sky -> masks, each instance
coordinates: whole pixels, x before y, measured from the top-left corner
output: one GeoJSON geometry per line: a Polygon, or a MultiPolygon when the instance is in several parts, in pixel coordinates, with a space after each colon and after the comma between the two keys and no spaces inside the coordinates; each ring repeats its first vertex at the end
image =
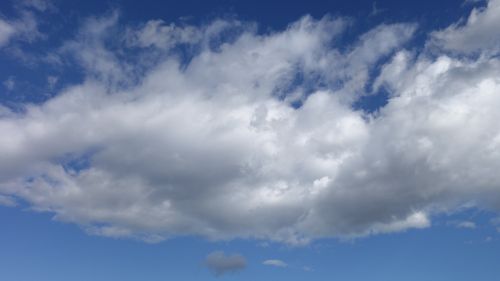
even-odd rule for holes
{"type": "Polygon", "coordinates": [[[226,0],[196,1],[92,1],[24,0],[0,2],[0,279],[21,281],[96,280],[416,280],[495,280],[500,273],[500,160],[500,0],[390,1],[248,1],[226,0]]]}

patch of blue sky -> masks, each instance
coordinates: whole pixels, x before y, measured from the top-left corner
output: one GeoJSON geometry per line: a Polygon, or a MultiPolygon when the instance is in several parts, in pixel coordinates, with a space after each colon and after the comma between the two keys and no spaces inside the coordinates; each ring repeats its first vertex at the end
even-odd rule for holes
{"type": "Polygon", "coordinates": [[[244,272],[230,273],[222,278],[236,280],[253,280],[258,277],[268,280],[284,279],[289,280],[334,280],[419,281],[423,279],[467,281],[472,279],[491,280],[500,273],[500,269],[496,266],[500,244],[496,228],[491,222],[496,216],[492,213],[470,210],[436,218],[431,228],[377,236],[349,241],[322,239],[302,248],[253,240],[209,241],[196,237],[176,237],[155,245],[129,239],[115,239],[89,235],[75,225],[54,221],[50,214],[28,212],[18,208],[0,207],[0,219],[4,226],[0,232],[0,262],[3,266],[2,277],[6,280],[40,280],[63,281],[69,278],[76,281],[93,279],[97,281],[114,280],[163,280],[167,279],[186,280],[219,280],[215,276],[211,276],[202,263],[206,254],[215,250],[229,253],[240,253],[246,257],[248,264],[244,272]],[[272,257],[286,261],[289,267],[277,268],[262,265],[263,261],[272,257]],[[475,221],[477,228],[458,228],[448,222],[458,220],[475,221]]]}

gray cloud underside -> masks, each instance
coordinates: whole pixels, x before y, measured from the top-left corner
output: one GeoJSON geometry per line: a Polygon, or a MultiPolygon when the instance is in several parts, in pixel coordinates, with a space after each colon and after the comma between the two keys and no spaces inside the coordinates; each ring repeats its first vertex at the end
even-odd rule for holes
{"type": "Polygon", "coordinates": [[[205,264],[209,270],[210,270],[217,276],[221,276],[227,273],[233,273],[245,269],[247,264],[246,260],[243,256],[239,254],[227,255],[223,252],[219,251],[216,251],[211,253],[207,256],[205,260],[205,264]]]}
{"type": "MultiPolygon", "coordinates": [[[[269,239],[299,245],[319,237],[350,237],[428,227],[433,215],[454,210],[465,205],[496,210],[500,207],[500,72],[500,61],[492,53],[492,41],[483,42],[489,49],[475,60],[443,55],[432,57],[424,51],[416,53],[404,47],[417,27],[413,24],[380,25],[362,36],[348,48],[335,49],[336,41],[351,21],[327,17],[317,20],[306,16],[283,31],[257,35],[253,24],[220,20],[201,27],[176,25],[153,21],[118,31],[121,51],[133,50],[136,55],[134,62],[123,59],[118,51],[108,49],[105,34],[118,28],[119,16],[115,12],[106,17],[89,19],[74,39],[65,43],[57,52],[57,56],[73,56],[86,71],[86,82],[68,88],[41,105],[27,105],[21,114],[0,106],[0,194],[25,200],[35,210],[52,212],[60,220],[79,224],[90,233],[114,237],[134,237],[154,242],[173,236],[195,234],[213,239],[248,238],[269,239]],[[367,88],[387,90],[390,94],[388,104],[372,115],[352,108],[360,96],[372,94],[367,88]],[[195,53],[187,64],[173,50],[179,45],[189,48],[195,53]],[[370,88],[370,72],[381,59],[390,58],[370,88]],[[221,33],[234,35],[232,39],[222,40],[221,33]]],[[[440,42],[433,41],[433,48],[448,48],[457,37],[456,26],[438,32],[440,42]]],[[[487,17],[498,8],[475,14],[487,17]]]]}

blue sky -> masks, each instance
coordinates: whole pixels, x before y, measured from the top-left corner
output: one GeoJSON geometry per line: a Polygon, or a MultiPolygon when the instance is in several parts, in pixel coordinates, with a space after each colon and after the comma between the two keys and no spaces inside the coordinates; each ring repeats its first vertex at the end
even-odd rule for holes
{"type": "Polygon", "coordinates": [[[500,1],[306,1],[74,1],[27,0],[0,2],[0,218],[1,280],[264,280],[496,280],[500,246],[500,131],[498,107],[500,103],[500,1]]]}

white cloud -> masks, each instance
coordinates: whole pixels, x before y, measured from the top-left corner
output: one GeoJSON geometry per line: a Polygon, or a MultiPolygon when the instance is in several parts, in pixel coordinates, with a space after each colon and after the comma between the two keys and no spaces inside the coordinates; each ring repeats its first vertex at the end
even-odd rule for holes
{"type": "Polygon", "coordinates": [[[52,11],[56,10],[56,8],[52,1],[48,0],[22,0],[17,3],[20,7],[25,8],[31,8],[38,11],[43,12],[52,11]]]}
{"type": "Polygon", "coordinates": [[[0,47],[1,47],[7,44],[10,39],[15,32],[15,28],[8,22],[0,18],[0,47]]]}
{"type": "Polygon", "coordinates": [[[231,273],[235,272],[240,271],[246,268],[247,263],[245,258],[241,254],[227,255],[221,251],[216,251],[211,253],[206,257],[205,261],[205,265],[217,276],[221,276],[227,273],[231,273]]]}
{"type": "Polygon", "coordinates": [[[270,260],[266,260],[261,264],[265,265],[277,267],[287,267],[288,265],[288,264],[281,260],[275,259],[268,259],[270,260]]]}
{"type": "Polygon", "coordinates": [[[20,10],[21,15],[18,19],[12,20],[8,20],[0,18],[0,48],[7,46],[13,39],[28,42],[32,42],[40,38],[45,37],[38,31],[38,24],[36,18],[30,11],[20,10]]]}
{"type": "Polygon", "coordinates": [[[471,229],[475,229],[477,226],[475,222],[471,221],[449,221],[448,224],[458,228],[471,229]]]}
{"type": "Polygon", "coordinates": [[[474,222],[468,221],[462,221],[457,224],[457,227],[462,228],[474,229],[476,228],[476,224],[474,222]]]}
{"type": "Polygon", "coordinates": [[[15,77],[11,76],[8,78],[4,81],[3,80],[3,85],[8,91],[12,91],[14,88],[16,83],[14,78],[15,77]]]}
{"type": "Polygon", "coordinates": [[[467,20],[464,24],[454,24],[443,30],[439,31],[433,33],[431,43],[449,50],[461,53],[483,51],[487,51],[497,53],[500,46],[500,35],[498,31],[498,26],[500,26],[500,0],[489,0],[486,8],[477,8],[473,9],[467,20]]]}
{"type": "MultiPolygon", "coordinates": [[[[119,16],[119,12],[115,10],[110,12],[107,16],[99,18],[90,18],[84,22],[83,26],[81,27],[74,40],[67,41],[59,50],[59,54],[70,54],[86,71],[88,76],[98,80],[108,85],[114,85],[131,82],[132,77],[131,72],[134,71],[131,66],[119,60],[119,50],[110,50],[106,48],[107,38],[113,38],[112,34],[117,33],[117,27],[119,16]]],[[[56,57],[56,61],[61,59],[56,57]]]]}
{"type": "MultiPolygon", "coordinates": [[[[161,20],[153,20],[149,21],[139,28],[135,29],[128,29],[126,38],[128,45],[140,47],[152,47],[152,46],[163,49],[169,49],[173,47],[177,44],[183,44],[181,43],[190,44],[197,43],[203,39],[203,31],[191,26],[180,27],[174,24],[167,24],[161,20]]],[[[219,21],[215,23],[227,24],[227,22],[219,21]]]]}
{"type": "Polygon", "coordinates": [[[337,37],[344,31],[348,21],[329,17],[318,20],[306,16],[282,31],[258,35],[251,23],[217,21],[202,27],[169,25],[158,20],[135,27],[119,28],[119,14],[113,12],[104,18],[93,18],[86,21],[76,37],[61,48],[60,53],[74,57],[86,73],[85,82],[66,89],[42,105],[27,105],[22,113],[8,112],[0,117],[0,193],[24,199],[36,210],[54,213],[56,219],[79,224],[92,234],[114,237],[133,237],[152,242],[178,235],[200,235],[211,239],[254,238],[299,244],[321,237],[351,237],[429,227],[432,215],[472,202],[481,207],[497,210],[500,206],[500,174],[500,130],[499,121],[500,60],[484,56],[476,60],[463,60],[442,55],[437,58],[402,50],[417,27],[413,24],[381,25],[366,33],[350,46],[335,47],[337,37]],[[385,65],[375,83],[375,89],[385,86],[391,93],[388,104],[373,116],[352,108],[353,103],[366,92],[371,70],[383,59],[395,53],[393,59],[385,65]],[[174,51],[178,43],[191,45],[190,60],[184,61],[174,51]],[[219,33],[230,29],[233,36],[225,42],[219,33]],[[187,40],[183,34],[187,30],[197,40],[187,40]],[[140,55],[127,58],[129,50],[140,55]]]}

